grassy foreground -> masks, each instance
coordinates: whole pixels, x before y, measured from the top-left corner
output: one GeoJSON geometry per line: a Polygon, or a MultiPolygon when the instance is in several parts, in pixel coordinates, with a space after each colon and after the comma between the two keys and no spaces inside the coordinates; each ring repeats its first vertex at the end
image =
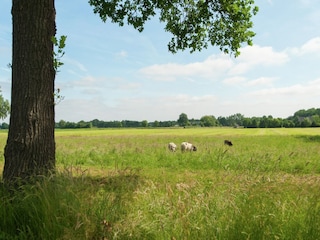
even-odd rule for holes
{"type": "MultiPolygon", "coordinates": [[[[13,193],[0,186],[0,239],[320,239],[320,129],[256,129],[200,128],[198,129],[121,129],[99,130],[65,130],[56,132],[58,174],[41,180],[31,186],[25,186],[13,193]],[[183,141],[190,141],[198,147],[198,152],[186,153],[177,152],[171,153],[165,148],[170,140],[178,144],[183,141]],[[231,139],[235,146],[229,147],[223,145],[223,139],[231,139]]],[[[6,132],[0,132],[0,150],[5,146],[6,132]]],[[[3,166],[3,154],[1,154],[0,166],[3,166]]]]}

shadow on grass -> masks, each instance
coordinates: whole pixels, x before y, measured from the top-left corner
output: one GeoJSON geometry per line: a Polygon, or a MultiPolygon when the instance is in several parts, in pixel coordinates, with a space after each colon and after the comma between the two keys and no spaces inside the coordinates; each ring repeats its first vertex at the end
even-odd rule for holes
{"type": "Polygon", "coordinates": [[[312,136],[308,135],[300,135],[296,137],[300,139],[301,139],[307,142],[320,142],[320,135],[316,135],[312,136]]]}
{"type": "Polygon", "coordinates": [[[130,210],[130,205],[133,200],[133,196],[136,189],[144,182],[141,178],[138,170],[128,169],[106,172],[104,176],[96,176],[87,174],[87,172],[80,169],[70,168],[66,168],[65,170],[52,176],[36,181],[32,184],[22,186],[13,191],[6,189],[2,182],[0,188],[0,239],[102,239],[114,236],[114,232],[117,227],[126,217],[130,210]]]}

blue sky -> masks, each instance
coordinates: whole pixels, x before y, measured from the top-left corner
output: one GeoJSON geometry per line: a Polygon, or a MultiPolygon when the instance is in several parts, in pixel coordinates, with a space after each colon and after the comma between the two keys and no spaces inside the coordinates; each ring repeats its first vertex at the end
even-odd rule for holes
{"type": "MultiPolygon", "coordinates": [[[[57,22],[57,36],[67,35],[65,54],[62,60],[64,64],[56,78],[56,88],[60,88],[65,99],[56,106],[56,120],[74,121],[99,119],[107,121],[112,120],[159,120],[176,120],[181,113],[186,113],[188,117],[198,119],[205,115],[224,116],[240,113],[248,117],[268,115],[285,118],[300,109],[319,108],[320,90],[320,1],[316,0],[255,0],[260,12],[253,18],[256,35],[253,40],[254,44],[251,48],[244,45],[238,58],[220,53],[216,46],[191,54],[187,51],[171,54],[167,49],[167,44],[171,38],[170,34],[165,32],[161,23],[156,17],[146,24],[144,32],[140,33],[129,26],[120,27],[110,22],[103,23],[86,1],[72,1],[56,0],[57,22]]],[[[10,99],[11,73],[7,65],[11,60],[11,0],[1,0],[0,21],[0,84],[4,98],[10,99]]]]}

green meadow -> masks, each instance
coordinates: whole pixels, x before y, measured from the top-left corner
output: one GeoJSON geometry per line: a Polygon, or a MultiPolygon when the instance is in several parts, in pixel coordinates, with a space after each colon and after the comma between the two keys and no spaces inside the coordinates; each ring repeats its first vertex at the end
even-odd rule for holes
{"type": "MultiPolygon", "coordinates": [[[[266,129],[221,128],[165,128],[161,129],[112,129],[56,130],[56,146],[57,172],[51,176],[41,178],[31,185],[25,185],[14,191],[0,187],[0,239],[173,239],[307,239],[320,239],[320,128],[266,129]],[[168,142],[175,142],[178,146],[183,141],[191,142],[198,148],[198,152],[170,152],[167,148],[168,142]],[[233,142],[232,148],[223,144],[225,138],[233,142]]],[[[3,154],[7,133],[0,131],[0,167],[1,173],[4,163],[3,154]]]]}

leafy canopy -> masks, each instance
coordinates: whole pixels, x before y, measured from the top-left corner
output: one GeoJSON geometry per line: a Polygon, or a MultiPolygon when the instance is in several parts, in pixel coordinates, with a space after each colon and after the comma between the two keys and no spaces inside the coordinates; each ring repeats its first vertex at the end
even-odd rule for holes
{"type": "Polygon", "coordinates": [[[53,36],[51,39],[51,40],[56,49],[58,50],[54,51],[53,50],[53,54],[54,68],[56,73],[57,73],[59,68],[65,64],[62,61],[61,63],[61,59],[64,55],[65,54],[64,49],[66,45],[65,41],[66,43],[67,36],[63,35],[62,35],[59,40],[57,37],[53,36]]]}
{"type": "Polygon", "coordinates": [[[179,125],[179,126],[183,126],[183,127],[188,125],[190,124],[188,118],[187,114],[183,113],[182,112],[179,116],[179,119],[177,121],[179,125]]]}
{"type": "Polygon", "coordinates": [[[143,31],[145,22],[155,15],[159,15],[160,21],[165,23],[165,30],[174,35],[168,45],[169,52],[175,53],[179,50],[190,49],[190,52],[198,51],[208,47],[209,44],[219,46],[220,50],[227,54],[232,53],[236,56],[240,55],[239,50],[242,42],[252,46],[252,39],[256,34],[250,29],[254,26],[250,18],[258,12],[258,7],[254,5],[254,0],[89,0],[89,4],[94,7],[94,13],[99,14],[100,18],[105,22],[109,19],[113,22],[122,26],[126,23],[132,26],[139,31],[143,31]]]}
{"type": "Polygon", "coordinates": [[[10,111],[10,105],[8,100],[4,99],[4,98],[1,93],[2,92],[0,88],[0,119],[4,119],[9,115],[10,111]]]}

